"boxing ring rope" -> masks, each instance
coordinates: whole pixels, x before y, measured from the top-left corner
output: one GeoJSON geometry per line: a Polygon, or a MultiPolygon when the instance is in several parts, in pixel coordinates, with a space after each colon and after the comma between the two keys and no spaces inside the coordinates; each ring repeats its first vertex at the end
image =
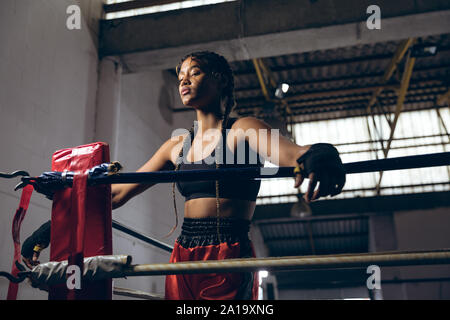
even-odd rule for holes
{"type": "MultiPolygon", "coordinates": [[[[270,168],[266,171],[259,168],[230,168],[215,170],[166,171],[134,173],[118,173],[113,175],[96,177],[92,185],[107,183],[166,183],[180,181],[207,180],[236,179],[237,176],[241,179],[287,178],[295,176],[293,173],[294,167],[280,167],[276,168],[270,168]]],[[[353,174],[380,171],[386,171],[419,168],[450,165],[450,152],[428,154],[409,156],[347,163],[343,164],[346,174],[353,174]]]]}
{"type": "MultiPolygon", "coordinates": [[[[294,177],[294,167],[274,167],[264,168],[246,167],[244,168],[226,168],[214,170],[163,171],[151,172],[131,172],[123,173],[117,172],[113,173],[107,172],[96,173],[95,171],[89,175],[87,183],[91,186],[106,184],[144,183],[167,183],[179,181],[212,180],[239,179],[252,179],[283,178],[294,177]]],[[[382,171],[398,170],[440,166],[446,166],[450,165],[450,152],[437,153],[400,157],[347,163],[343,164],[346,174],[352,174],[382,171]]],[[[37,181],[43,177],[29,177],[27,171],[17,171],[11,174],[0,173],[0,177],[11,178],[22,174],[21,182],[15,188],[15,190],[22,188],[28,184],[37,181]]],[[[57,182],[65,186],[72,186],[74,172],[50,172],[51,176],[50,182],[57,182]],[[62,184],[58,180],[62,180],[62,184]]],[[[46,179],[49,180],[47,175],[46,179]]]]}
{"type": "MultiPolygon", "coordinates": [[[[269,271],[297,271],[317,269],[333,269],[366,268],[370,265],[376,265],[380,267],[396,267],[400,266],[450,264],[450,248],[430,251],[397,251],[373,253],[312,256],[297,256],[262,258],[251,258],[169,263],[131,265],[132,257],[127,255],[101,256],[90,257],[84,259],[83,280],[92,281],[110,278],[122,278],[138,276],[159,276],[177,274],[212,273],[253,272],[264,270],[269,271]]],[[[60,262],[47,262],[36,266],[30,271],[23,272],[21,276],[28,276],[33,282],[39,284],[54,285],[66,282],[67,261],[60,262]]]]}
{"type": "Polygon", "coordinates": [[[159,248],[167,252],[172,252],[173,248],[173,246],[171,246],[165,243],[150,237],[142,234],[134,230],[133,230],[117,221],[113,219],[112,222],[112,227],[117,230],[121,231],[135,238],[143,241],[149,244],[159,248]]]}
{"type": "Polygon", "coordinates": [[[316,269],[359,268],[371,265],[384,266],[391,266],[446,264],[450,263],[450,250],[444,250],[440,251],[416,252],[376,253],[366,254],[310,256],[291,256],[285,257],[234,259],[207,261],[152,264],[147,264],[130,266],[124,269],[124,274],[126,277],[133,276],[143,276],[177,274],[204,273],[237,272],[247,272],[264,270],[269,271],[296,271],[316,269]]]}
{"type": "Polygon", "coordinates": [[[113,294],[121,296],[125,296],[127,297],[143,299],[148,300],[164,300],[164,296],[159,294],[150,293],[138,290],[131,289],[118,287],[114,287],[113,290],[113,294]]]}

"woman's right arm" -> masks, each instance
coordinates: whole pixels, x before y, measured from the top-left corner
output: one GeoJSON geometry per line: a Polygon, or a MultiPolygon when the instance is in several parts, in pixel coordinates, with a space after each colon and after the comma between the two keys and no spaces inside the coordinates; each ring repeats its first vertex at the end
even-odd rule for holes
{"type": "MultiPolygon", "coordinates": [[[[167,140],[147,162],[135,172],[148,172],[166,170],[172,170],[178,154],[181,149],[184,136],[178,136],[167,140]]],[[[112,209],[119,208],[132,198],[146,190],[155,184],[155,183],[147,184],[111,184],[112,202],[112,209]]]]}

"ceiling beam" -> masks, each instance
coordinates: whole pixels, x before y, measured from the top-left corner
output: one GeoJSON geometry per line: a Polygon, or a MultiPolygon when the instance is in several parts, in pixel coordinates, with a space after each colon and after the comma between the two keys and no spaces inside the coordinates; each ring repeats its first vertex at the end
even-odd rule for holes
{"type": "Polygon", "coordinates": [[[447,33],[450,28],[450,3],[443,8],[441,3],[428,3],[425,9],[421,1],[413,6],[410,1],[400,0],[405,5],[392,5],[391,1],[382,1],[381,6],[386,8],[383,12],[383,26],[381,30],[369,30],[366,26],[366,3],[355,0],[341,0],[339,6],[326,6],[321,2],[312,3],[308,0],[284,1],[260,0],[256,1],[234,1],[220,4],[126,18],[101,21],[99,56],[120,56],[124,69],[131,73],[146,70],[164,70],[175,67],[181,57],[192,51],[203,50],[217,51],[231,61],[278,56],[319,50],[323,50],[389,41],[396,41],[412,37],[422,37],[447,33]],[[201,21],[202,28],[197,28],[189,21],[201,21]],[[438,11],[431,11],[434,5],[438,11]]]}
{"type": "Polygon", "coordinates": [[[267,76],[268,75],[263,73],[263,71],[261,67],[261,59],[252,59],[253,64],[257,75],[261,90],[262,91],[266,101],[272,101],[271,96],[269,93],[268,84],[265,82],[268,80],[267,76]]]}
{"type": "MultiPolygon", "coordinates": [[[[384,156],[386,159],[390,150],[399,116],[403,109],[405,100],[413,70],[416,58],[411,56],[411,53],[409,52],[406,63],[404,72],[403,70],[401,83],[395,111],[394,114],[394,119],[390,126],[390,133],[387,144],[386,148],[384,150],[384,156]]],[[[382,180],[384,171],[380,171],[380,175],[376,189],[379,194],[379,189],[381,185],[382,180]]]]}
{"type": "MultiPolygon", "coordinates": [[[[356,80],[371,80],[371,78],[377,78],[383,76],[384,72],[375,72],[371,73],[352,75],[348,75],[337,77],[326,77],[313,79],[303,80],[290,81],[289,85],[293,88],[297,86],[311,85],[313,84],[326,85],[330,85],[330,83],[337,82],[356,80]]],[[[442,82],[446,80],[446,76],[421,77],[417,77],[418,73],[423,72],[446,70],[446,69],[450,68],[450,64],[441,64],[443,65],[438,65],[423,67],[417,67],[415,70],[415,76],[414,81],[421,82],[419,81],[438,80],[442,82]]],[[[234,92],[243,92],[253,90],[258,90],[260,87],[237,87],[234,92]]]]}
{"type": "MultiPolygon", "coordinates": [[[[389,212],[426,209],[440,207],[446,207],[450,206],[450,191],[438,192],[427,192],[412,194],[387,195],[368,197],[356,197],[340,199],[327,198],[317,201],[311,203],[312,217],[327,216],[341,214],[358,214],[367,215],[368,213],[377,214],[385,214],[389,212]]],[[[264,219],[277,219],[284,218],[291,219],[290,213],[293,203],[280,203],[274,204],[257,205],[255,211],[253,218],[252,223],[257,223],[264,219]]]]}
{"type": "MultiPolygon", "coordinates": [[[[287,71],[298,71],[304,69],[314,68],[331,67],[343,65],[347,65],[355,63],[368,62],[373,62],[382,63],[388,60],[390,61],[395,53],[391,53],[360,56],[356,56],[351,58],[347,58],[337,59],[331,58],[331,60],[321,60],[304,63],[283,65],[281,66],[274,66],[270,68],[273,73],[279,73],[287,71]]],[[[234,71],[234,76],[239,76],[254,75],[254,68],[248,68],[234,71]]],[[[450,46],[438,46],[438,54],[447,54],[450,50],[450,46]]]]}
{"type": "MultiPolygon", "coordinates": [[[[361,103],[366,103],[370,97],[370,93],[369,90],[359,90],[355,89],[354,94],[359,93],[358,95],[352,95],[353,89],[343,90],[339,92],[331,91],[326,91],[314,93],[310,95],[306,94],[297,96],[297,98],[289,101],[290,108],[297,108],[311,106],[318,106],[318,107],[336,104],[344,104],[348,102],[352,103],[356,102],[361,103]],[[347,92],[349,94],[343,94],[347,92]]],[[[434,97],[444,92],[445,88],[444,86],[433,86],[421,88],[421,87],[411,89],[408,93],[407,98],[411,100],[417,98],[429,95],[434,97]]],[[[237,105],[236,110],[261,109],[264,102],[260,99],[248,98],[246,99],[237,99],[237,105]]],[[[382,94],[379,98],[381,101],[380,105],[385,106],[386,104],[390,104],[393,99],[396,99],[397,96],[394,92],[390,91],[382,94]]],[[[397,87],[396,85],[391,88],[397,87]]]]}
{"type": "Polygon", "coordinates": [[[412,57],[408,57],[402,79],[400,87],[399,94],[396,106],[395,115],[391,127],[390,135],[388,139],[385,157],[387,157],[393,138],[398,120],[399,116],[403,109],[403,106],[406,96],[408,90],[411,77],[416,58],[412,57]]]}
{"type": "MultiPolygon", "coordinates": [[[[308,122],[313,121],[319,121],[333,120],[343,118],[347,118],[367,116],[367,100],[362,103],[347,105],[324,106],[323,108],[319,109],[316,107],[299,108],[294,110],[290,122],[291,124],[308,122]]],[[[405,106],[405,111],[431,110],[435,108],[435,99],[419,99],[421,100],[410,101],[406,100],[404,104],[405,106]],[[417,104],[421,102],[421,105],[417,104]]],[[[248,111],[240,111],[237,113],[241,116],[254,116],[254,112],[252,110],[248,111]]],[[[374,113],[378,115],[382,113],[374,113]]]]}
{"type": "MultiPolygon", "coordinates": [[[[383,85],[387,83],[393,74],[397,69],[399,62],[401,61],[408,50],[413,44],[416,40],[414,38],[410,38],[406,40],[403,40],[397,49],[386,70],[380,83],[383,85]]],[[[384,88],[382,86],[376,90],[375,90],[371,98],[367,107],[370,113],[371,108],[376,102],[377,98],[384,88]]]]}
{"type": "Polygon", "coordinates": [[[447,91],[447,92],[443,94],[439,97],[438,97],[437,101],[437,105],[440,106],[445,106],[445,104],[450,104],[450,90],[447,91]]]}

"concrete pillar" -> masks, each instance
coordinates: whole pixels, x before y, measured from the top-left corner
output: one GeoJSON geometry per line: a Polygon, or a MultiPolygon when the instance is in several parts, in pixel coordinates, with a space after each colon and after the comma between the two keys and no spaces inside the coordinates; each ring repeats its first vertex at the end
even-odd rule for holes
{"type": "MultiPolygon", "coordinates": [[[[397,243],[394,220],[392,213],[387,213],[383,214],[377,214],[369,217],[369,251],[374,252],[393,251],[397,249],[397,243]]],[[[369,294],[372,299],[377,300],[385,299],[389,300],[394,299],[405,299],[403,284],[383,284],[383,279],[389,279],[398,278],[400,271],[396,268],[381,268],[381,289],[379,290],[375,289],[369,290],[369,294]]]]}
{"type": "MultiPolygon", "coordinates": [[[[278,291],[276,276],[272,274],[268,274],[263,278],[261,272],[258,276],[259,286],[260,284],[260,289],[259,295],[262,300],[278,300],[279,296],[278,291]]],[[[258,224],[252,223],[250,230],[250,238],[252,241],[255,252],[256,257],[269,257],[270,252],[268,248],[265,243],[258,224]]]]}
{"type": "Polygon", "coordinates": [[[122,71],[122,67],[118,59],[111,57],[104,57],[99,64],[99,74],[97,98],[97,103],[94,140],[106,142],[110,145],[110,152],[112,161],[117,158],[117,143],[119,131],[120,105],[121,79],[122,71]]]}
{"type": "Polygon", "coordinates": [[[269,257],[269,251],[267,247],[264,242],[264,239],[262,235],[259,227],[258,224],[252,223],[250,230],[250,238],[252,241],[255,252],[256,257],[269,257]]]}

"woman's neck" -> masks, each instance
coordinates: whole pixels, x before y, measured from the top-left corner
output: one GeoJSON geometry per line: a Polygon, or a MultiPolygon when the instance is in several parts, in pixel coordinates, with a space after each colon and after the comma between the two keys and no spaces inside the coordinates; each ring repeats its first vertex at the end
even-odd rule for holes
{"type": "Polygon", "coordinates": [[[197,110],[197,118],[198,124],[201,129],[202,133],[210,129],[221,129],[222,123],[222,119],[216,114],[211,112],[207,113],[201,110],[197,110]]]}

